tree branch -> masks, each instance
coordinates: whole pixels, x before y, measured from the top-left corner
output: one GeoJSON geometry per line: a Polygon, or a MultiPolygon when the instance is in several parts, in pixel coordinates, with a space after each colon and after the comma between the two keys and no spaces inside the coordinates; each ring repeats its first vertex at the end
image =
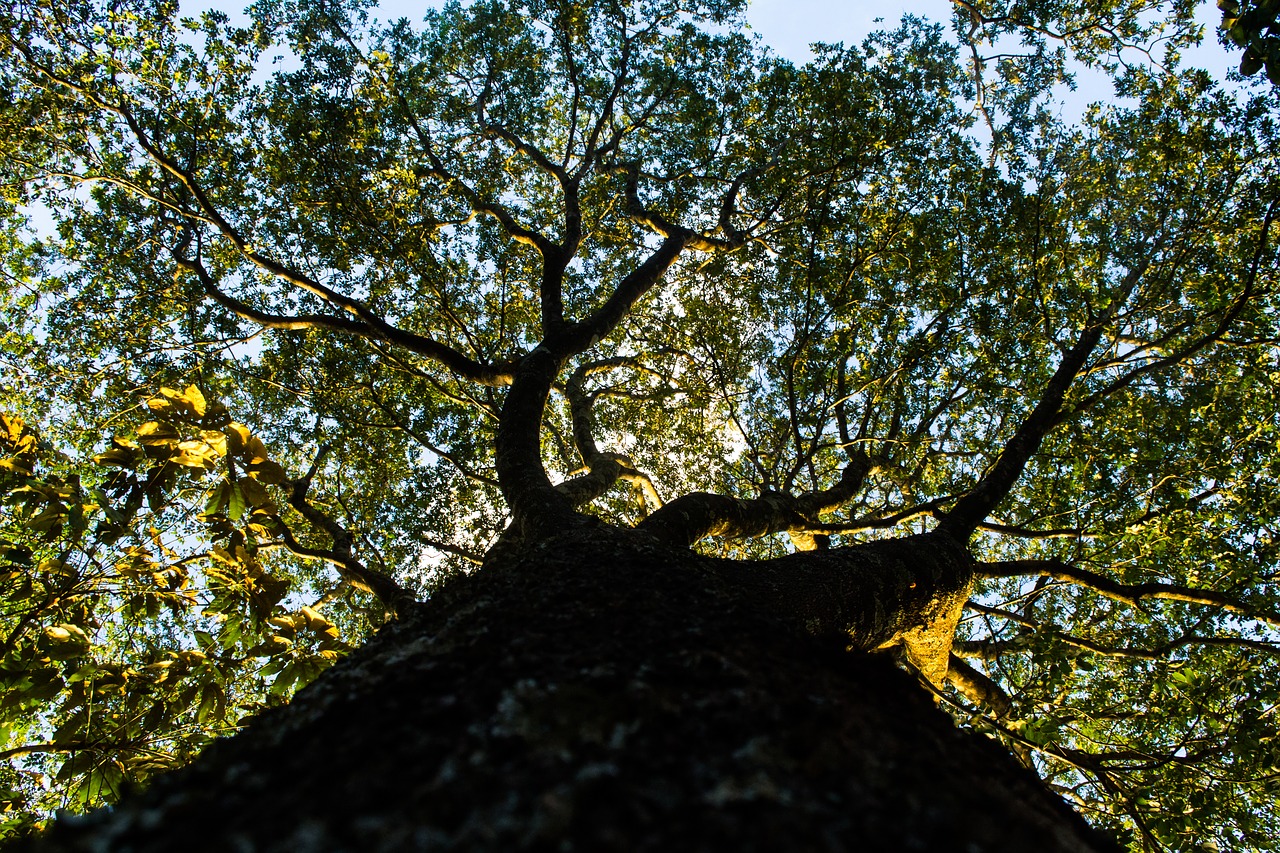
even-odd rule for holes
{"type": "Polygon", "coordinates": [[[720,536],[728,538],[751,538],[789,530],[827,532],[827,527],[816,520],[819,514],[840,506],[860,490],[871,463],[864,453],[844,467],[840,481],[830,488],[795,497],[781,492],[767,492],[755,499],[745,500],[704,492],[694,492],[674,499],[642,521],[637,527],[679,547],[690,547],[706,536],[720,536]]]}
{"type": "Polygon", "coordinates": [[[563,357],[584,351],[607,336],[622,322],[636,302],[654,287],[692,239],[690,232],[679,232],[664,239],[660,246],[634,270],[622,279],[612,295],[589,318],[569,325],[562,334],[546,342],[563,357]]]}
{"type": "Polygon", "coordinates": [[[344,526],[309,502],[306,496],[314,476],[330,446],[326,445],[320,449],[307,474],[289,484],[289,504],[314,526],[327,534],[334,544],[330,550],[305,547],[297,542],[287,525],[281,524],[283,545],[291,552],[301,557],[329,562],[337,568],[344,579],[353,585],[376,596],[391,615],[402,616],[407,608],[417,603],[414,595],[381,572],[364,566],[352,553],[354,538],[344,526]]]}
{"type": "Polygon", "coordinates": [[[953,651],[949,658],[949,667],[947,673],[947,680],[968,699],[976,704],[990,708],[997,718],[1004,718],[1012,712],[1012,702],[1006,692],[992,679],[957,656],[953,651]]]}
{"type": "Polygon", "coordinates": [[[587,392],[584,386],[589,375],[620,367],[644,369],[633,357],[619,356],[586,363],[576,368],[566,383],[564,393],[569,402],[574,445],[588,470],[587,474],[558,484],[555,488],[570,499],[574,506],[581,506],[605,494],[617,480],[624,478],[642,487],[647,500],[655,509],[661,507],[662,502],[648,475],[636,469],[630,458],[622,454],[600,452],[594,437],[594,403],[599,394],[587,392]]]}
{"type": "Polygon", "coordinates": [[[1280,614],[1253,607],[1234,598],[1215,591],[1154,582],[1131,585],[1118,583],[1100,574],[1067,564],[1057,559],[1043,560],[1021,560],[979,564],[977,572],[978,577],[995,578],[1034,576],[1047,576],[1057,580],[1083,586],[1107,598],[1135,607],[1145,600],[1169,600],[1220,608],[1229,612],[1275,625],[1280,627],[1280,614]]]}
{"type": "MultiPolygon", "coordinates": [[[[1071,656],[1092,653],[1105,657],[1128,658],[1138,660],[1166,660],[1174,651],[1191,646],[1206,646],[1239,647],[1280,657],[1280,645],[1242,637],[1203,636],[1188,634],[1152,649],[1136,647],[1113,646],[1058,632],[1056,628],[1049,627],[1054,639],[1076,650],[1071,656]]],[[[973,658],[990,661],[1004,654],[1014,654],[1032,650],[1031,634],[1025,634],[1006,640],[955,641],[953,653],[963,658],[973,658]]],[[[1046,626],[1035,624],[1033,630],[1043,630],[1046,626]]]]}
{"type": "Polygon", "coordinates": [[[495,445],[495,465],[502,494],[513,515],[513,523],[519,536],[530,535],[539,538],[581,524],[586,518],[576,512],[568,496],[552,486],[542,462],[542,418],[551,387],[564,363],[544,342],[522,359],[501,409],[495,445]]]}
{"type": "Polygon", "coordinates": [[[402,330],[379,318],[374,323],[367,320],[316,314],[290,315],[276,315],[258,310],[222,291],[199,259],[185,257],[183,253],[193,238],[189,231],[171,253],[179,267],[195,274],[206,294],[217,303],[243,318],[268,328],[295,330],[315,328],[346,332],[377,342],[381,341],[404,348],[435,361],[459,376],[483,385],[500,386],[510,383],[513,366],[509,364],[497,365],[480,362],[430,338],[402,330]]]}
{"type": "MultiPolygon", "coordinates": [[[[639,196],[639,163],[629,163],[618,166],[617,170],[626,175],[625,190],[628,216],[634,221],[667,238],[683,235],[689,248],[708,253],[735,250],[745,246],[749,238],[748,233],[731,229],[728,239],[709,237],[690,229],[674,224],[660,214],[645,207],[639,196]]],[[[731,214],[734,208],[734,200],[741,183],[741,179],[733,181],[724,201],[728,206],[721,209],[722,217],[731,214]]]]}
{"type": "MultiPolygon", "coordinates": [[[[165,152],[141,126],[131,110],[123,104],[109,101],[38,62],[29,48],[6,39],[38,73],[57,85],[77,93],[91,104],[122,119],[144,154],[165,172],[175,178],[190,194],[204,218],[251,263],[278,278],[311,293],[356,317],[361,324],[340,325],[317,314],[295,319],[303,321],[311,326],[339,329],[395,344],[437,361],[460,375],[483,384],[504,385],[510,381],[509,372],[499,367],[479,363],[436,341],[395,327],[359,301],[346,296],[283,264],[258,252],[250,241],[224,217],[190,169],[182,166],[165,152]]],[[[284,328],[285,318],[258,312],[212,288],[206,271],[201,283],[214,299],[247,319],[262,318],[269,327],[284,328]]],[[[179,253],[191,242],[189,232],[174,251],[175,260],[185,269],[198,272],[179,253]]]]}
{"type": "Polygon", "coordinates": [[[1033,409],[1002,449],[995,463],[968,494],[959,499],[940,524],[938,529],[965,542],[969,539],[983,520],[988,517],[1014,486],[1046,435],[1061,421],[1061,411],[1067,392],[1101,338],[1106,324],[1128,298],[1151,263],[1149,259],[1144,259],[1131,269],[1122,280],[1109,309],[1103,316],[1090,319],[1083,328],[1076,343],[1063,357],[1033,409]]]}
{"type": "Polygon", "coordinates": [[[934,684],[940,684],[948,671],[949,653],[957,622],[972,587],[972,560],[964,546],[953,539],[930,534],[865,543],[854,547],[798,552],[777,559],[746,562],[719,559],[708,563],[730,583],[768,611],[793,621],[812,634],[836,638],[855,649],[870,650],[902,644],[909,660],[934,684]]]}
{"type": "Polygon", "coordinates": [[[1147,363],[1114,380],[1086,397],[1071,410],[1072,415],[1086,410],[1101,400],[1126,388],[1143,376],[1165,367],[1179,363],[1198,352],[1223,340],[1256,292],[1256,282],[1268,241],[1269,232],[1280,200],[1273,200],[1267,208],[1244,287],[1212,331],[1187,344],[1175,352],[1147,363]]]}

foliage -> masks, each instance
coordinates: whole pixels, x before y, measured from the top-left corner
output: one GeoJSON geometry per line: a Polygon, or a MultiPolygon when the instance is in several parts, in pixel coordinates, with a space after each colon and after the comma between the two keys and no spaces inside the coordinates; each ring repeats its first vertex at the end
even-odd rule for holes
{"type": "MultiPolygon", "coordinates": [[[[0,416],[6,510],[2,535],[6,637],[2,646],[0,724],[10,744],[4,756],[18,761],[4,795],[10,830],[21,829],[35,814],[55,806],[77,809],[115,799],[126,784],[183,763],[219,734],[234,729],[241,717],[287,698],[347,649],[338,626],[320,613],[324,599],[301,604],[314,582],[295,567],[285,576],[260,539],[283,530],[269,487],[282,483],[283,471],[267,457],[260,440],[192,386],[183,393],[167,388],[148,402],[158,419],[140,423],[132,437],[118,436],[91,460],[67,458],[15,417],[0,416]],[[52,791],[41,791],[41,776],[52,780],[52,791]]],[[[363,614],[357,609],[342,620],[363,627],[363,614]]]]}
{"type": "Polygon", "coordinates": [[[1240,74],[1251,76],[1265,69],[1266,76],[1274,84],[1280,84],[1280,26],[1276,23],[1280,14],[1280,4],[1269,0],[1258,2],[1231,0],[1219,0],[1218,5],[1223,12],[1221,28],[1227,39],[1245,50],[1240,65],[1240,74]]]}
{"type": "Polygon", "coordinates": [[[1274,93],[1227,96],[1202,72],[1178,67],[1193,4],[1180,2],[1153,24],[1148,3],[957,4],[961,53],[938,26],[912,19],[857,46],[826,46],[803,68],[774,57],[743,34],[740,2],[485,0],[430,11],[422,24],[372,22],[361,2],[261,0],[244,28],[215,13],[183,20],[171,3],[19,0],[0,13],[4,218],[3,434],[3,700],[11,826],[37,820],[55,806],[83,808],[186,758],[255,709],[285,699],[406,597],[475,564],[526,522],[521,404],[535,405],[528,436],[561,495],[609,522],[631,526],[682,494],[708,492],[787,509],[752,538],[725,524],[699,548],[749,558],[924,530],[993,494],[974,522],[982,574],[953,649],[981,677],[941,692],[961,719],[1002,739],[1094,819],[1148,849],[1265,848],[1280,831],[1277,654],[1276,472],[1279,422],[1274,217],[1280,205],[1274,93]],[[1070,126],[1048,108],[1053,86],[1069,77],[1068,53],[1114,72],[1118,96],[1070,126]],[[1167,37],[1165,67],[1119,63],[1117,50],[1167,37]],[[527,377],[550,340],[565,354],[537,394],[527,377]],[[1023,54],[983,59],[983,50],[1008,33],[1024,39],[1023,54]],[[1023,445],[1021,468],[992,492],[1023,445]]]}

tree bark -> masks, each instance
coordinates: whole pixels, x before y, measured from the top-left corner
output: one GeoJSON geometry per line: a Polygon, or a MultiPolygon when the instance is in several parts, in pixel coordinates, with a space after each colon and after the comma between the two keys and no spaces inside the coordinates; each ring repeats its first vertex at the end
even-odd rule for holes
{"type": "Polygon", "coordinates": [[[639,532],[600,527],[569,531],[449,585],[301,691],[289,706],[263,714],[238,735],[214,745],[200,759],[108,812],[60,822],[34,849],[326,851],[419,850],[983,850],[1092,851],[1116,849],[991,740],[956,728],[912,678],[880,657],[847,649],[869,643],[805,624],[777,590],[783,570],[794,565],[826,582],[843,567],[850,572],[915,571],[920,578],[954,573],[948,548],[926,537],[826,552],[825,562],[738,564],[709,560],[639,532]]]}

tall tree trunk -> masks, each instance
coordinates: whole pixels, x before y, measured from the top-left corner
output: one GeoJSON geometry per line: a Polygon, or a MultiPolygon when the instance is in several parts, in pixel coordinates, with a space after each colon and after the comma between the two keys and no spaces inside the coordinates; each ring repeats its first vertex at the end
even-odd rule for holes
{"type": "MultiPolygon", "coordinates": [[[[328,851],[488,849],[654,850],[658,849],[1095,851],[1113,848],[992,741],[957,729],[908,675],[823,633],[808,635],[768,591],[774,584],[748,581],[753,565],[706,560],[641,533],[600,527],[575,530],[530,547],[519,559],[455,581],[428,603],[383,631],[282,708],[262,715],[238,735],[212,747],[193,766],[164,778],[111,812],[60,823],[38,849],[328,851]]],[[[894,560],[938,561],[937,543],[908,538],[895,547],[894,560]]],[[[868,572],[886,563],[885,546],[865,548],[868,572]]],[[[856,568],[859,549],[841,549],[856,568]]]]}

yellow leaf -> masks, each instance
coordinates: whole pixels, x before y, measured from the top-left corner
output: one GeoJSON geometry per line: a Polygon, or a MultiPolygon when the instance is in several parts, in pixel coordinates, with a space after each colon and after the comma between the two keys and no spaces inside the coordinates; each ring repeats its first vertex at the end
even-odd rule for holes
{"type": "Polygon", "coordinates": [[[323,617],[319,612],[312,608],[304,605],[300,608],[299,613],[306,621],[307,627],[317,630],[322,630],[329,625],[328,620],[323,617]]]}
{"type": "Polygon", "coordinates": [[[211,460],[205,457],[185,452],[181,452],[169,458],[169,461],[180,466],[194,468],[203,468],[208,466],[211,460]]]}
{"type": "Polygon", "coordinates": [[[67,565],[65,561],[58,559],[46,559],[41,562],[38,568],[39,572],[60,575],[72,574],[67,569],[67,565]]]}
{"type": "Polygon", "coordinates": [[[180,438],[176,430],[169,424],[155,421],[142,424],[138,429],[139,440],[143,445],[158,446],[176,446],[180,438]]]}
{"type": "Polygon", "coordinates": [[[200,434],[202,440],[219,456],[225,456],[227,452],[227,437],[221,432],[214,430],[203,430],[200,434]]]}
{"type": "Polygon", "coordinates": [[[12,443],[17,444],[22,437],[25,427],[24,421],[19,417],[0,413],[0,425],[3,425],[8,435],[8,440],[12,443]]]}
{"type": "Polygon", "coordinates": [[[259,462],[268,461],[269,456],[264,444],[257,436],[251,436],[247,442],[247,450],[252,462],[259,462]]]}
{"type": "Polygon", "coordinates": [[[127,448],[113,447],[92,457],[95,464],[106,466],[125,467],[131,467],[134,460],[133,456],[127,448]]]}
{"type": "Polygon", "coordinates": [[[251,432],[246,426],[234,422],[229,424],[223,432],[227,440],[229,451],[234,455],[238,455],[242,452],[252,436],[251,432]]]}
{"type": "Polygon", "coordinates": [[[44,629],[44,636],[52,642],[59,643],[75,642],[84,645],[89,645],[89,639],[86,633],[77,626],[68,624],[49,626],[44,629]]]}
{"type": "Polygon", "coordinates": [[[32,476],[33,472],[30,467],[12,457],[10,458],[0,459],[0,468],[4,469],[23,476],[32,476]]]}
{"type": "Polygon", "coordinates": [[[287,473],[280,465],[270,460],[264,460],[251,463],[247,467],[256,479],[264,483],[278,485],[287,485],[289,481],[287,473]]]}
{"type": "Polygon", "coordinates": [[[189,402],[194,413],[199,417],[203,417],[207,409],[207,400],[197,386],[193,385],[189,385],[185,390],[182,396],[184,400],[189,402]]]}
{"type": "Polygon", "coordinates": [[[237,482],[242,490],[247,504],[252,507],[266,507],[274,505],[269,493],[265,486],[252,478],[243,478],[237,482]]]}

